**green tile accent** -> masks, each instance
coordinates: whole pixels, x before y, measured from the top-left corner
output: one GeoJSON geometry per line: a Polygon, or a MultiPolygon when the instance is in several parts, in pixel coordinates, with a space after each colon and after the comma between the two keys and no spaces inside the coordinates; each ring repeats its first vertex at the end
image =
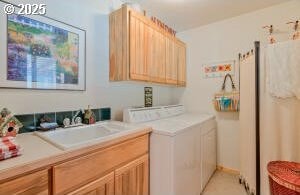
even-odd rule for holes
{"type": "Polygon", "coordinates": [[[69,118],[71,122],[72,118],[72,115],[73,117],[72,111],[65,111],[63,112],[56,112],[56,122],[57,122],[59,126],[63,126],[63,121],[65,118],[69,118]]]}
{"type": "Polygon", "coordinates": [[[101,108],[100,111],[99,115],[100,113],[100,121],[110,120],[111,118],[111,108],[101,108]]]}
{"type": "MultiPolygon", "coordinates": [[[[63,124],[63,120],[66,118],[70,118],[70,121],[72,118],[78,110],[74,111],[69,111],[45,113],[28,114],[22,115],[16,115],[16,118],[25,126],[20,129],[19,133],[23,133],[36,131],[40,124],[40,119],[45,116],[46,117],[50,119],[50,122],[57,122],[61,127],[63,124]]],[[[96,117],[96,122],[101,121],[110,120],[111,118],[111,108],[101,108],[97,109],[92,109],[96,117]]],[[[83,113],[80,113],[78,116],[83,118],[83,113]]]]}
{"type": "Polygon", "coordinates": [[[14,116],[23,124],[23,126],[20,130],[19,133],[23,133],[35,131],[36,127],[35,128],[34,114],[29,114],[25,115],[18,115],[14,116]]]}

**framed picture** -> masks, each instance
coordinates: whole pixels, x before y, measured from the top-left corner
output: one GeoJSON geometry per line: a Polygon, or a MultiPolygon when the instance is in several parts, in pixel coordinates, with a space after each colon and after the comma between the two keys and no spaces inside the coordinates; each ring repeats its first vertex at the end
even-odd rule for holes
{"type": "Polygon", "coordinates": [[[217,63],[213,63],[205,64],[201,67],[203,67],[203,72],[204,78],[212,78],[223,77],[227,74],[229,74],[234,75],[235,71],[235,61],[233,60],[231,61],[225,61],[217,63]]]}
{"type": "MultiPolygon", "coordinates": [[[[45,16],[37,15],[19,15],[15,14],[7,15],[1,11],[0,20],[0,34],[5,36],[1,36],[0,41],[0,87],[5,88],[49,89],[66,90],[85,90],[85,43],[86,35],[84,30],[78,28],[50,18],[45,16]]],[[[5,4],[1,2],[0,4],[5,4]]]]}

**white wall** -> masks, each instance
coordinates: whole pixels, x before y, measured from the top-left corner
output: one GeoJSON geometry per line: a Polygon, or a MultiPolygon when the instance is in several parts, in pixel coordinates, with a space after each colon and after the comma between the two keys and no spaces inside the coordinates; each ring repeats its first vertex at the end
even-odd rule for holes
{"type": "MultiPolygon", "coordinates": [[[[261,26],[272,24],[282,32],[275,36],[282,40],[287,39],[290,28],[285,24],[286,22],[300,19],[300,0],[289,1],[289,2],[226,20],[180,33],[179,35],[187,44],[187,59],[188,63],[187,74],[187,86],[186,90],[178,90],[174,92],[174,97],[179,97],[181,101],[187,106],[189,110],[197,112],[205,112],[214,113],[211,101],[215,92],[220,90],[222,79],[203,79],[201,65],[208,62],[215,62],[234,59],[237,60],[239,53],[246,52],[254,48],[254,41],[262,41],[262,48],[266,43],[266,33],[261,26]]],[[[218,164],[228,168],[239,170],[239,123],[238,114],[223,114],[217,113],[218,127],[218,164]]],[[[238,84],[238,75],[234,79],[238,84]]]]}
{"type": "MultiPolygon", "coordinates": [[[[121,112],[124,107],[140,105],[144,105],[144,99],[143,90],[144,84],[132,83],[109,83],[109,31],[108,14],[113,7],[117,7],[121,4],[119,0],[107,0],[103,1],[85,0],[74,0],[70,1],[54,0],[25,0],[12,0],[8,1],[16,4],[23,3],[45,3],[47,6],[47,15],[53,18],[86,30],[87,41],[86,45],[87,59],[86,68],[87,73],[86,76],[86,91],[82,92],[66,91],[16,90],[18,89],[0,89],[0,107],[7,107],[17,114],[26,113],[56,111],[72,110],[80,108],[85,108],[90,105],[95,108],[108,106],[112,108],[112,114],[114,119],[122,119],[122,113],[121,112]]],[[[156,105],[173,103],[172,92],[176,88],[155,85],[153,89],[154,91],[154,104],[156,105]]],[[[5,59],[1,59],[1,64],[5,63],[5,59]]]]}

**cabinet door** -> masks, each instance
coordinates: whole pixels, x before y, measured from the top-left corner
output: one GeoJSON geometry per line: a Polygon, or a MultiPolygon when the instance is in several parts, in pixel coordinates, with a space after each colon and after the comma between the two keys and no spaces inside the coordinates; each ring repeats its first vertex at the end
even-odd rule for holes
{"type": "Polygon", "coordinates": [[[53,167],[53,194],[58,195],[65,194],[74,190],[90,181],[93,181],[116,167],[121,165],[126,162],[135,159],[148,152],[149,136],[148,134],[132,139],[126,141],[86,155],[68,161],[57,165],[53,167]]]}
{"type": "Polygon", "coordinates": [[[111,14],[110,13],[109,22],[109,52],[110,68],[109,75],[110,81],[117,81],[128,80],[128,76],[129,72],[127,67],[128,63],[128,54],[129,52],[127,47],[128,43],[127,36],[128,36],[127,27],[127,23],[124,21],[127,21],[127,15],[123,14],[128,10],[126,8],[122,9],[116,11],[111,14]]]}
{"type": "Polygon", "coordinates": [[[0,194],[3,195],[7,195],[11,194],[18,195],[48,195],[48,170],[44,170],[38,172],[27,175],[13,180],[0,184],[0,194]]]}
{"type": "Polygon", "coordinates": [[[149,159],[148,155],[144,155],[144,156],[120,168],[115,171],[115,195],[148,195],[149,193],[149,159]]]}
{"type": "Polygon", "coordinates": [[[178,85],[181,86],[186,86],[186,47],[184,43],[179,41],[177,41],[176,47],[177,51],[178,69],[178,85]]]}
{"type": "Polygon", "coordinates": [[[153,43],[152,41],[153,47],[152,55],[153,61],[152,59],[153,64],[151,64],[150,76],[151,81],[157,83],[165,83],[166,79],[166,38],[164,34],[159,30],[158,29],[154,29],[153,32],[153,43]]]}
{"type": "Polygon", "coordinates": [[[130,79],[132,80],[147,81],[149,80],[149,69],[146,58],[146,50],[147,52],[146,45],[147,42],[146,37],[147,37],[148,21],[143,18],[139,15],[134,12],[130,11],[130,17],[129,19],[130,27],[129,29],[130,33],[129,39],[130,39],[129,43],[130,51],[130,61],[129,65],[130,73],[130,79]]]}
{"type": "Polygon", "coordinates": [[[178,64],[177,55],[176,44],[175,39],[171,37],[167,37],[166,40],[166,83],[168,84],[172,84],[177,85],[177,80],[178,74],[177,69],[178,71],[178,64]]]}
{"type": "Polygon", "coordinates": [[[68,195],[114,195],[114,174],[113,172],[84,186],[72,192],[67,194],[68,195]]]}

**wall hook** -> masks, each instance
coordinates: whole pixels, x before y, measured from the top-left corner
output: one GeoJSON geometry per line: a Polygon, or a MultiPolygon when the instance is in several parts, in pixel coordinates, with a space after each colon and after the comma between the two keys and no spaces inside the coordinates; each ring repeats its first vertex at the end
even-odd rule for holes
{"type": "Polygon", "coordinates": [[[289,22],[286,24],[293,24],[294,25],[294,29],[296,32],[299,28],[299,21],[298,20],[294,22],[289,22]]]}
{"type": "Polygon", "coordinates": [[[289,22],[287,23],[288,25],[293,24],[293,28],[295,32],[294,33],[292,37],[293,41],[294,40],[300,39],[299,23],[299,20],[298,20],[294,22],[289,22]]]}
{"type": "Polygon", "coordinates": [[[274,31],[274,29],[273,25],[267,25],[262,27],[265,29],[268,29],[269,35],[272,35],[274,31]]]}
{"type": "Polygon", "coordinates": [[[269,35],[269,43],[272,44],[276,43],[276,41],[274,37],[273,36],[274,30],[274,26],[272,25],[267,25],[262,27],[264,28],[262,29],[268,29],[269,35]]]}

